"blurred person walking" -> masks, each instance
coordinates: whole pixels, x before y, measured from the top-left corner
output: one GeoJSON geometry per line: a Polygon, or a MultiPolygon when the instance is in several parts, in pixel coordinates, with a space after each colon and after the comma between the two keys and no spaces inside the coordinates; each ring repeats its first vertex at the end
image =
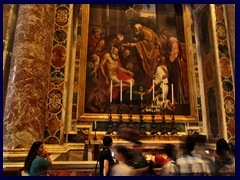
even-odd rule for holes
{"type": "Polygon", "coordinates": [[[130,161],[131,161],[131,165],[134,169],[136,177],[137,176],[150,176],[155,175],[151,165],[142,154],[142,143],[143,142],[139,141],[140,137],[140,133],[135,130],[131,128],[122,128],[118,130],[118,137],[128,141],[132,144],[130,144],[129,153],[133,154],[132,155],[130,161]]]}
{"type": "Polygon", "coordinates": [[[162,165],[161,169],[158,174],[160,176],[174,176],[179,175],[179,171],[178,167],[176,163],[177,149],[175,145],[171,144],[165,144],[163,151],[167,156],[166,162],[164,162],[163,167],[162,165]]]}
{"type": "Polygon", "coordinates": [[[212,175],[210,173],[211,171],[208,166],[206,162],[199,156],[193,154],[193,153],[195,146],[195,140],[193,136],[187,136],[185,141],[183,145],[181,145],[180,149],[182,152],[182,153],[179,158],[176,159],[176,163],[179,169],[179,175],[182,176],[208,176],[212,175]]]}
{"type": "Polygon", "coordinates": [[[235,157],[231,154],[229,145],[228,144],[225,139],[221,138],[222,139],[218,139],[216,143],[216,149],[215,162],[216,172],[218,176],[234,176],[235,174],[235,157]]]}
{"type": "Polygon", "coordinates": [[[136,175],[136,173],[134,169],[131,165],[132,153],[126,147],[122,146],[118,146],[117,148],[116,159],[118,160],[118,164],[114,165],[111,171],[111,176],[132,176],[136,175]]]}

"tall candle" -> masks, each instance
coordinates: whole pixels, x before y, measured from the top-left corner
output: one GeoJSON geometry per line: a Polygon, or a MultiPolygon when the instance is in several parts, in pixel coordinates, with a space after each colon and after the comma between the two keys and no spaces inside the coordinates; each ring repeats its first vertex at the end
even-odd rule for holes
{"type": "Polygon", "coordinates": [[[94,121],[94,130],[96,130],[96,121],[94,121]]]}
{"type": "Polygon", "coordinates": [[[120,82],[120,100],[122,103],[122,79],[120,82]]]}
{"type": "Polygon", "coordinates": [[[111,79],[110,90],[110,102],[112,102],[112,87],[113,89],[112,85],[112,81],[111,79]]]}
{"type": "Polygon", "coordinates": [[[132,78],[130,81],[130,102],[132,99],[132,78]]]}
{"type": "Polygon", "coordinates": [[[155,94],[154,89],[154,78],[153,80],[153,86],[152,84],[153,88],[153,92],[152,97],[154,101],[154,92],[155,94]]]}
{"type": "Polygon", "coordinates": [[[174,104],[174,89],[172,88],[174,88],[173,85],[174,84],[171,84],[172,90],[172,104],[174,104]]]}

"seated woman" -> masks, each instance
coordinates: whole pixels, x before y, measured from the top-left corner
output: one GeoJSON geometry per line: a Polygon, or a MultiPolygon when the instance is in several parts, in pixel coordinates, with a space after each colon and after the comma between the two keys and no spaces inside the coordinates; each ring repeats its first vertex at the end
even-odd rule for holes
{"type": "Polygon", "coordinates": [[[28,172],[28,176],[46,176],[48,167],[52,164],[52,161],[47,152],[44,148],[43,146],[43,142],[39,141],[37,141],[33,143],[26,158],[24,166],[24,170],[28,172]]]}

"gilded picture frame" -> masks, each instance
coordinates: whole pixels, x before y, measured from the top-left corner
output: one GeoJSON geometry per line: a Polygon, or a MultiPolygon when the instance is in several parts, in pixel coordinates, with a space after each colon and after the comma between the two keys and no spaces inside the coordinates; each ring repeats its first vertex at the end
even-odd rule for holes
{"type": "MultiPolygon", "coordinates": [[[[86,88],[88,79],[87,78],[87,64],[89,57],[88,53],[88,49],[89,35],[91,30],[90,25],[90,14],[91,8],[90,4],[83,4],[82,7],[82,23],[81,38],[82,36],[81,43],[81,51],[80,49],[81,58],[79,66],[82,67],[79,72],[79,88],[77,112],[77,117],[80,121],[81,119],[88,120],[93,120],[108,121],[110,111],[106,111],[102,113],[100,112],[90,112],[86,111],[86,101],[89,97],[87,94],[87,90],[86,88]]],[[[185,57],[187,64],[188,81],[189,91],[189,110],[188,114],[175,114],[170,111],[165,115],[166,122],[172,120],[172,116],[174,115],[175,121],[184,122],[196,122],[198,118],[197,117],[197,106],[196,87],[195,72],[193,71],[194,67],[193,61],[189,60],[194,58],[193,51],[192,34],[191,23],[190,25],[191,20],[191,16],[187,5],[183,5],[182,10],[186,12],[182,17],[183,29],[183,35],[185,43],[185,53],[186,51],[185,57]]],[[[152,121],[152,113],[143,113],[143,119],[147,121],[152,121]]],[[[119,111],[111,112],[113,121],[118,120],[119,118],[119,111]]],[[[156,111],[155,116],[155,120],[161,120],[162,118],[161,112],[156,111]]],[[[139,113],[132,113],[132,118],[135,122],[135,120],[139,120],[139,113]]],[[[129,119],[129,110],[127,113],[123,113],[122,116],[124,121],[129,119]]],[[[106,105],[107,109],[110,105],[108,101],[106,105]]],[[[119,105],[115,106],[119,108],[119,105]]]]}

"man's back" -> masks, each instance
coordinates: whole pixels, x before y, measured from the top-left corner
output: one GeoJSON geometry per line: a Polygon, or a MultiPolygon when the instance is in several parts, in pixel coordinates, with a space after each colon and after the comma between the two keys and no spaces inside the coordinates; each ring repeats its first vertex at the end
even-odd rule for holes
{"type": "Polygon", "coordinates": [[[190,155],[183,155],[183,156],[177,159],[176,161],[177,167],[178,165],[180,175],[183,176],[208,176],[209,174],[209,170],[207,165],[204,160],[199,157],[190,155]]]}
{"type": "MultiPolygon", "coordinates": [[[[104,172],[103,174],[104,164],[104,160],[107,160],[109,164],[109,166],[113,165],[114,163],[114,161],[111,154],[111,150],[108,148],[104,147],[100,152],[99,156],[100,170],[100,176],[103,176],[104,172]]],[[[109,177],[109,170],[107,174],[109,177]]]]}
{"type": "Polygon", "coordinates": [[[105,136],[103,139],[103,148],[100,152],[99,155],[100,171],[100,176],[109,176],[110,172],[111,165],[115,164],[114,163],[114,161],[112,157],[110,148],[112,145],[112,140],[111,136],[105,136]]]}

